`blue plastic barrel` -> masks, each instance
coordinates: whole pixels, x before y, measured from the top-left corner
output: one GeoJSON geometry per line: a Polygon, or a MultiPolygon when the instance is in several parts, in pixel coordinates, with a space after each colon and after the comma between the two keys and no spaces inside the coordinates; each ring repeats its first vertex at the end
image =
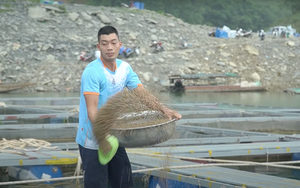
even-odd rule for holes
{"type": "Polygon", "coordinates": [[[144,9],[144,3],[142,2],[140,2],[140,9],[144,9]]]}
{"type": "Polygon", "coordinates": [[[135,2],[133,3],[136,8],[139,9],[140,5],[140,2],[135,2]]]}

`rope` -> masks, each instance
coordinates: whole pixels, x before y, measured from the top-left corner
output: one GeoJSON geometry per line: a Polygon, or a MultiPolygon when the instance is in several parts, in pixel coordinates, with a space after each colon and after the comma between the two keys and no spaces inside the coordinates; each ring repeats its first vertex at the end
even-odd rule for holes
{"type": "Polygon", "coordinates": [[[4,138],[3,137],[1,141],[0,139],[0,153],[8,153],[15,154],[24,155],[26,154],[20,151],[8,150],[7,149],[23,150],[26,151],[31,151],[32,149],[30,150],[25,148],[27,147],[36,148],[32,150],[35,151],[39,150],[43,148],[48,149],[55,149],[59,148],[57,146],[53,147],[49,147],[51,146],[51,143],[47,142],[47,141],[30,138],[15,140],[16,139],[11,140],[7,140],[4,138]]]}
{"type": "MultiPolygon", "coordinates": [[[[80,154],[78,157],[78,160],[75,171],[73,176],[79,176],[81,172],[81,166],[82,162],[80,154]]],[[[79,184],[79,179],[77,179],[76,182],[76,184],[79,184]]]]}
{"type": "Polygon", "coordinates": [[[70,112],[79,113],[79,107],[75,107],[75,108],[68,111],[68,112],[72,113],[70,112]]]}
{"type": "MultiPolygon", "coordinates": [[[[130,153],[140,155],[156,157],[161,157],[172,158],[188,160],[199,160],[212,162],[216,162],[235,163],[241,163],[237,165],[235,164],[230,164],[234,166],[245,165],[252,165],[256,166],[257,165],[275,167],[293,169],[300,169],[300,167],[296,166],[279,165],[282,164],[293,164],[300,163],[300,160],[296,161],[290,161],[278,162],[266,163],[262,163],[247,161],[229,160],[216,159],[198,158],[184,157],[168,155],[156,154],[151,154],[139,152],[132,152],[128,151],[128,153],[130,153]]],[[[220,164],[214,163],[216,164],[212,164],[211,166],[220,166],[220,164]]]]}
{"type": "Polygon", "coordinates": [[[7,107],[5,103],[4,102],[0,102],[0,107],[7,107]]]}

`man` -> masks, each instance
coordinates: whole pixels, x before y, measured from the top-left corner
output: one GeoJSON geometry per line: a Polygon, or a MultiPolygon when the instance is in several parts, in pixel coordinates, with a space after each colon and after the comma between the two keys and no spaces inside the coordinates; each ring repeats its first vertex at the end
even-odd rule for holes
{"type": "Polygon", "coordinates": [[[265,36],[264,30],[260,30],[259,34],[260,40],[264,40],[265,36]]]}
{"type": "MultiPolygon", "coordinates": [[[[113,188],[128,188],[133,186],[133,183],[131,167],[125,148],[119,147],[117,153],[107,165],[101,165],[98,159],[98,153],[97,151],[99,147],[94,138],[92,130],[92,124],[95,120],[95,118],[98,108],[105,104],[108,98],[114,94],[122,90],[126,87],[130,90],[134,89],[139,90],[143,90],[144,89],[136,73],[132,69],[130,65],[126,62],[116,59],[118,55],[122,43],[119,39],[117,30],[111,26],[105,26],[100,29],[98,33],[98,42],[97,47],[101,53],[101,57],[95,60],[88,65],[83,72],[81,80],[80,105],[79,120],[79,126],[77,134],[76,141],[79,145],[80,155],[83,163],[84,177],[84,188],[107,188],[107,179],[113,188]]],[[[173,118],[180,119],[182,115],[163,106],[162,105],[161,110],[169,119],[173,118]]]]}

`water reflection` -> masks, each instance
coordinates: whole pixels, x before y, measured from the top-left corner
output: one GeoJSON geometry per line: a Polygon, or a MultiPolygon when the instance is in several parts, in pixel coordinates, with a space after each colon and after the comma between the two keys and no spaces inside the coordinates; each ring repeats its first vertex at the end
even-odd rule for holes
{"type": "Polygon", "coordinates": [[[293,108],[300,108],[300,95],[292,95],[281,92],[277,93],[265,92],[238,92],[216,93],[218,92],[212,93],[197,93],[188,92],[179,94],[169,93],[161,93],[161,95],[167,95],[169,99],[169,102],[174,103],[192,103],[199,102],[220,103],[243,104],[247,105],[266,106],[278,107],[293,108]]]}

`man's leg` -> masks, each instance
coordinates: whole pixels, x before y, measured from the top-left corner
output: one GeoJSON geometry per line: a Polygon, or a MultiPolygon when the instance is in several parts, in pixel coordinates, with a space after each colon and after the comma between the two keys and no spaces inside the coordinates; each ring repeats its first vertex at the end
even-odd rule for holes
{"type": "Polygon", "coordinates": [[[84,188],[107,188],[108,175],[107,170],[107,165],[101,165],[98,159],[98,151],[85,148],[79,145],[79,149],[81,158],[82,159],[84,175],[84,188]]]}
{"type": "Polygon", "coordinates": [[[132,174],[131,165],[124,147],[119,147],[116,154],[113,158],[109,163],[108,166],[108,178],[112,188],[128,188],[133,187],[133,183],[132,174]]]}

